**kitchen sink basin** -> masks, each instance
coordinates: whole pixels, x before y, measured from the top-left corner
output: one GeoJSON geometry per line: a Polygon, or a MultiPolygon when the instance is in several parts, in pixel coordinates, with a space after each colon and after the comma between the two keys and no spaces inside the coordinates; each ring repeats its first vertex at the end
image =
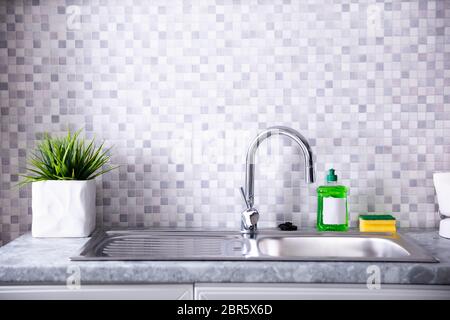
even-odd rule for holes
{"type": "Polygon", "coordinates": [[[104,260],[268,260],[291,261],[357,261],[414,262],[438,262],[435,258],[430,255],[410,238],[399,233],[315,233],[298,231],[294,232],[284,232],[272,230],[265,230],[252,237],[244,236],[238,232],[230,231],[206,231],[183,229],[141,229],[137,230],[98,230],[81,250],[80,254],[70,258],[77,261],[104,260]]]}
{"type": "Polygon", "coordinates": [[[261,253],[265,255],[280,257],[332,257],[355,258],[386,258],[407,257],[411,254],[405,248],[392,240],[375,237],[370,238],[358,237],[313,237],[296,237],[266,238],[262,239],[258,242],[261,253]]]}

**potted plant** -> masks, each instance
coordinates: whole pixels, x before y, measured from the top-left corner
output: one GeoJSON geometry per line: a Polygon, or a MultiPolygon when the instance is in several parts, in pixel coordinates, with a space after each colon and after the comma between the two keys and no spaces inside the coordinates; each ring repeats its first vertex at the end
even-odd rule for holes
{"type": "Polygon", "coordinates": [[[55,138],[45,134],[43,139],[38,145],[29,162],[26,174],[21,175],[25,179],[18,184],[21,186],[32,183],[32,237],[85,237],[90,235],[95,227],[95,202],[96,188],[94,179],[98,176],[115,168],[111,167],[103,168],[110,160],[108,153],[110,149],[103,150],[104,143],[96,147],[93,140],[87,142],[79,136],[80,130],[73,134],[69,131],[65,137],[55,138]]]}

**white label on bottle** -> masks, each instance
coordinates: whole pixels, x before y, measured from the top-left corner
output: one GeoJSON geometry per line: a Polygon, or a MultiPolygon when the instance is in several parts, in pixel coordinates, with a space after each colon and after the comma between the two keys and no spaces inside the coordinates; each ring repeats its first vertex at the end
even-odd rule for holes
{"type": "Polygon", "coordinates": [[[323,200],[323,224],[329,224],[338,225],[346,223],[346,198],[342,198],[324,197],[323,200]]]}

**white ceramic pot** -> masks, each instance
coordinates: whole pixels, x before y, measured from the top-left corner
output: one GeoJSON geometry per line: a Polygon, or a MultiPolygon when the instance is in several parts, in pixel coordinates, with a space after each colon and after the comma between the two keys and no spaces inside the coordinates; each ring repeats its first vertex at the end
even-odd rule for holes
{"type": "Polygon", "coordinates": [[[86,237],[90,235],[95,227],[96,212],[95,207],[95,201],[96,189],[94,180],[73,181],[67,180],[63,181],[53,180],[32,183],[32,237],[86,237]]]}

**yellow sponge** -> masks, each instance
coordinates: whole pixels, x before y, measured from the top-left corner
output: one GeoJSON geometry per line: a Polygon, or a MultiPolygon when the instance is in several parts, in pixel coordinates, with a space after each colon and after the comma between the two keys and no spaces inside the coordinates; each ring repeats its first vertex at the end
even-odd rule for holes
{"type": "Polygon", "coordinates": [[[395,218],[391,215],[359,215],[359,227],[361,232],[396,232],[396,222],[395,218]]]}

